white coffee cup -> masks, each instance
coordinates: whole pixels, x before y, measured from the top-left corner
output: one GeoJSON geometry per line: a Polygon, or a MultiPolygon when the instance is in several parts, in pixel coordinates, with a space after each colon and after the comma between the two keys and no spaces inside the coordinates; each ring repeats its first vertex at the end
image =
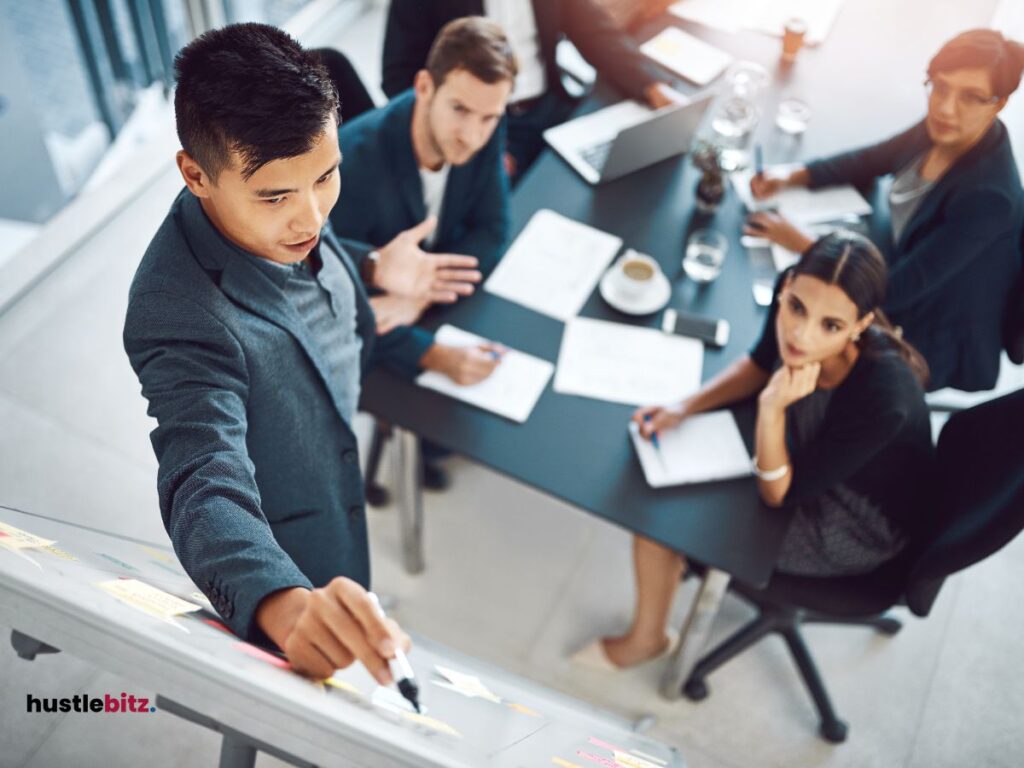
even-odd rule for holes
{"type": "Polygon", "coordinates": [[[633,300],[644,297],[656,285],[656,279],[660,272],[660,265],[651,257],[632,250],[627,250],[615,265],[616,285],[617,291],[623,298],[633,300]]]}

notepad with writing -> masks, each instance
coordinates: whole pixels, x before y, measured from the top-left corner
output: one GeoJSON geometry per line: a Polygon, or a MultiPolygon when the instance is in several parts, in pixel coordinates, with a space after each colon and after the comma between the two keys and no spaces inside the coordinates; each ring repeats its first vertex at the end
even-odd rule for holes
{"type": "MultiPolygon", "coordinates": [[[[852,185],[838,185],[812,190],[800,187],[787,188],[767,199],[755,200],[750,190],[750,182],[754,172],[748,170],[732,173],[731,178],[738,196],[748,211],[775,210],[795,223],[806,225],[839,220],[849,216],[859,217],[869,215],[873,208],[852,185]]],[[[781,172],[788,166],[775,166],[772,171],[781,172]]]]}
{"type": "Polygon", "coordinates": [[[637,423],[629,422],[629,433],[648,484],[654,488],[730,479],[752,475],[751,460],[731,412],[723,410],[700,414],[686,418],[677,428],[659,433],[659,447],[641,437],[637,423]]]}
{"type": "Polygon", "coordinates": [[[639,47],[641,52],[653,60],[684,78],[700,86],[706,85],[720,74],[734,60],[731,55],[673,26],[669,26],[639,47]]]}
{"type": "MultiPolygon", "coordinates": [[[[416,380],[419,385],[425,387],[520,423],[526,421],[547,385],[554,371],[552,363],[515,350],[509,349],[502,357],[501,362],[487,379],[474,385],[460,386],[443,374],[431,371],[424,372],[416,380]]],[[[435,342],[443,345],[464,347],[486,343],[486,339],[449,325],[444,325],[435,333],[435,342]]]]}

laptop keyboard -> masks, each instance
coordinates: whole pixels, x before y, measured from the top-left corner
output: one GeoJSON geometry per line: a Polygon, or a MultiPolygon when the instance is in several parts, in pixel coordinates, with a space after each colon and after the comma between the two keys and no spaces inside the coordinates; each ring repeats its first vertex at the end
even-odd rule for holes
{"type": "Polygon", "coordinates": [[[614,140],[611,140],[589,147],[580,150],[580,154],[584,161],[588,163],[593,169],[600,173],[607,161],[614,140]]]}

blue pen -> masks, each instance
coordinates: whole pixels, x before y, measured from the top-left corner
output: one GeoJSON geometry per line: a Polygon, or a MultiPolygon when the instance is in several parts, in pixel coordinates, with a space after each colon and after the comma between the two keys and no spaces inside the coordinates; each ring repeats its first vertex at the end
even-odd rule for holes
{"type": "MultiPolygon", "coordinates": [[[[660,447],[660,443],[657,431],[651,433],[650,438],[651,442],[657,453],[662,468],[667,474],[668,468],[665,459],[660,447]]],[[[645,413],[643,418],[645,423],[649,423],[651,420],[651,416],[649,413],[645,413]]]]}

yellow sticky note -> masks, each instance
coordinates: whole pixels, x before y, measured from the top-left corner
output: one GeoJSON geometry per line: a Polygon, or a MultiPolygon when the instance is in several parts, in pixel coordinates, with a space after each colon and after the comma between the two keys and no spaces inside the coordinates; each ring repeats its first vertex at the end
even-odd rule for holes
{"type": "Polygon", "coordinates": [[[408,720],[417,724],[425,726],[439,732],[459,738],[462,738],[461,734],[451,726],[435,718],[413,712],[401,712],[400,714],[408,720]]]}
{"type": "Polygon", "coordinates": [[[151,557],[157,560],[173,565],[178,565],[177,559],[171,554],[165,551],[145,545],[140,545],[140,548],[151,557]]]}
{"type": "Polygon", "coordinates": [[[552,757],[552,763],[557,766],[560,766],[560,768],[582,768],[577,764],[573,763],[558,757],[552,757]]]}
{"type": "Polygon", "coordinates": [[[352,694],[362,696],[362,693],[354,686],[345,681],[333,677],[329,677],[323,681],[325,684],[340,690],[342,690],[352,694]]]}
{"type": "Polygon", "coordinates": [[[78,558],[72,554],[53,545],[48,545],[50,546],[41,547],[40,551],[49,553],[61,559],[74,562],[74,561],[78,561],[78,558]]]}
{"type": "Polygon", "coordinates": [[[2,522],[0,522],[0,546],[10,549],[21,549],[33,547],[43,548],[55,544],[54,540],[43,539],[28,532],[2,522]]]}
{"type": "Polygon", "coordinates": [[[664,765],[663,761],[659,764],[643,758],[631,754],[615,751],[614,756],[615,761],[625,768],[659,768],[664,765]]]}
{"type": "Polygon", "coordinates": [[[519,704],[513,703],[507,703],[507,706],[511,709],[525,715],[532,717],[541,717],[541,714],[529,708],[519,704]]]}
{"type": "Polygon", "coordinates": [[[125,604],[140,610],[161,620],[168,620],[172,617],[185,613],[197,610],[201,607],[188,602],[166,592],[134,579],[116,579],[111,581],[95,583],[98,587],[125,604]]]}

